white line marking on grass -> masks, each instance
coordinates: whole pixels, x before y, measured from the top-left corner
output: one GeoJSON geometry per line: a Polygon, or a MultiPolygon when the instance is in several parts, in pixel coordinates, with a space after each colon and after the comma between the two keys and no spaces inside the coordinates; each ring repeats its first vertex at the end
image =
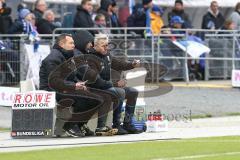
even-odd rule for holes
{"type": "Polygon", "coordinates": [[[237,155],[239,155],[240,153],[240,152],[227,152],[225,153],[211,154],[195,155],[191,156],[187,156],[177,157],[167,158],[153,159],[154,160],[178,160],[193,159],[204,158],[208,158],[222,156],[237,155]]]}
{"type": "Polygon", "coordinates": [[[171,141],[157,140],[160,142],[164,142],[162,141],[167,142],[176,142],[187,143],[191,142],[204,143],[240,143],[240,140],[193,140],[183,139],[181,140],[169,140],[171,141]]]}

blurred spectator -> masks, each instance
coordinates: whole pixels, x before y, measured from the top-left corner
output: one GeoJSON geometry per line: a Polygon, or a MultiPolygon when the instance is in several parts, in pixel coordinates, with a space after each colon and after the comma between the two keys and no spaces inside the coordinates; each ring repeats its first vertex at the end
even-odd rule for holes
{"type": "MultiPolygon", "coordinates": [[[[170,21],[170,28],[177,29],[185,29],[184,22],[184,20],[179,16],[173,16],[170,21]]],[[[171,33],[174,34],[185,34],[185,31],[177,30],[172,30],[171,33]]]]}
{"type": "Polygon", "coordinates": [[[153,34],[156,35],[160,34],[161,30],[161,29],[164,25],[163,19],[162,19],[161,15],[163,14],[163,10],[159,7],[154,5],[150,14],[151,18],[151,26],[153,34]]]}
{"type": "Polygon", "coordinates": [[[184,8],[182,0],[176,0],[175,3],[173,10],[169,13],[168,14],[168,22],[170,25],[170,22],[172,18],[172,17],[177,16],[181,17],[182,21],[183,19],[184,21],[183,27],[186,28],[191,28],[192,26],[190,21],[189,18],[188,13],[187,15],[184,11],[184,8]]]}
{"type": "Polygon", "coordinates": [[[55,22],[55,15],[53,11],[51,10],[46,10],[43,15],[43,19],[40,22],[37,28],[38,32],[41,34],[52,34],[54,29],[60,27],[61,27],[61,23],[59,22],[57,22],[59,23],[55,22]]]}
{"type": "Polygon", "coordinates": [[[1,23],[0,28],[0,34],[3,34],[7,33],[7,32],[9,28],[12,24],[12,18],[10,16],[11,12],[11,8],[7,7],[5,1],[6,0],[0,0],[0,25],[1,23]]]}
{"type": "MultiPolygon", "coordinates": [[[[231,30],[235,30],[236,25],[235,24],[232,20],[228,19],[224,22],[223,28],[222,26],[220,33],[219,31],[219,34],[231,34],[234,32],[230,32],[231,30]],[[229,31],[225,31],[225,30],[229,30],[229,31]]],[[[227,36],[225,37],[224,35],[224,38],[228,38],[230,39],[233,37],[229,37],[227,36]]]]}
{"type": "Polygon", "coordinates": [[[22,34],[22,33],[26,34],[30,34],[34,29],[31,20],[32,22],[32,17],[31,12],[27,9],[21,9],[19,13],[19,19],[15,20],[15,21],[11,27],[10,28],[8,32],[10,34],[22,34]]]}
{"type": "Polygon", "coordinates": [[[5,0],[0,0],[0,14],[3,15],[10,15],[11,13],[11,8],[10,8],[6,6],[5,0]]]}
{"type": "MultiPolygon", "coordinates": [[[[115,0],[112,0],[112,12],[111,21],[112,27],[116,27],[117,28],[122,27],[119,21],[119,19],[117,15],[118,15],[118,8],[117,4],[115,0]]],[[[112,32],[110,33],[117,34],[121,34],[121,30],[112,30],[112,32]]]]}
{"type": "MultiPolygon", "coordinates": [[[[28,36],[30,37],[28,37],[30,41],[36,43],[34,42],[38,43],[39,42],[40,39],[39,34],[37,30],[36,23],[36,18],[34,14],[30,12],[25,18],[26,22],[29,23],[30,28],[29,32],[25,33],[30,35],[28,36]]],[[[38,44],[37,45],[35,49],[38,49],[38,44]]]]}
{"type": "Polygon", "coordinates": [[[28,9],[27,4],[22,2],[23,3],[18,4],[17,9],[18,13],[21,9],[28,9]]]}
{"type": "Polygon", "coordinates": [[[235,7],[235,11],[230,15],[229,19],[233,22],[234,22],[235,26],[234,29],[239,30],[240,30],[240,2],[238,2],[235,7]]]}
{"type": "Polygon", "coordinates": [[[127,26],[127,20],[130,15],[129,2],[130,1],[126,0],[125,2],[124,0],[123,6],[119,7],[118,10],[118,16],[120,24],[125,27],[127,26]]]}
{"type": "MultiPolygon", "coordinates": [[[[150,9],[153,7],[152,0],[143,0],[142,3],[143,4],[139,4],[135,5],[133,9],[133,13],[128,17],[127,24],[128,27],[147,27],[149,23],[149,27],[150,25],[150,9]]],[[[130,32],[133,32],[139,34],[143,37],[144,37],[144,30],[134,30],[130,32]]]]}
{"type": "Polygon", "coordinates": [[[110,0],[101,0],[100,7],[98,11],[98,13],[103,14],[105,17],[106,23],[106,27],[112,27],[111,21],[112,11],[112,1],[110,0]]]}
{"type": "Polygon", "coordinates": [[[93,8],[91,16],[93,20],[94,20],[97,14],[98,9],[99,11],[100,5],[101,4],[97,5],[99,4],[95,4],[94,6],[93,4],[93,8]]]}
{"type": "Polygon", "coordinates": [[[234,30],[236,25],[235,25],[234,21],[233,21],[229,19],[225,21],[223,26],[222,29],[225,30],[234,30]]]}
{"type": "Polygon", "coordinates": [[[218,29],[222,28],[225,20],[223,16],[219,11],[219,7],[217,1],[212,1],[209,10],[208,8],[208,12],[203,16],[202,25],[202,29],[210,29],[215,30],[213,29],[218,29]]]}
{"type": "Polygon", "coordinates": [[[9,15],[11,12],[11,8],[7,7],[5,0],[0,0],[0,14],[3,15],[9,15]]]}
{"type": "Polygon", "coordinates": [[[47,5],[45,1],[46,0],[37,0],[35,3],[35,10],[33,12],[36,17],[36,26],[38,27],[40,20],[42,20],[43,13],[47,10],[47,5]]]}
{"type": "Polygon", "coordinates": [[[105,16],[102,14],[97,14],[95,18],[95,24],[94,28],[104,28],[100,30],[97,32],[104,34],[111,34],[111,31],[108,29],[106,29],[106,23],[105,16]]]}
{"type": "Polygon", "coordinates": [[[18,3],[17,10],[17,14],[19,21],[21,19],[20,15],[20,11],[23,9],[28,9],[27,4],[25,3],[20,3],[19,5],[18,3]]]}
{"type": "Polygon", "coordinates": [[[77,6],[77,12],[74,18],[74,22],[73,26],[77,28],[92,28],[94,25],[94,23],[91,17],[91,15],[93,8],[92,1],[90,0],[82,0],[81,5],[77,6]]]}
{"type": "Polygon", "coordinates": [[[34,14],[32,13],[31,12],[29,17],[28,15],[28,20],[31,24],[34,30],[36,31],[37,30],[36,23],[36,18],[34,14]]]}

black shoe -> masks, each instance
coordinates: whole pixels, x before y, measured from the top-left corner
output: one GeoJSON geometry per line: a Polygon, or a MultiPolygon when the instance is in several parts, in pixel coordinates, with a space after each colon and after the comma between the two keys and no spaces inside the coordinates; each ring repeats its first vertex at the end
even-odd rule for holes
{"type": "Polygon", "coordinates": [[[86,135],[82,132],[81,131],[77,125],[75,125],[69,128],[64,128],[65,131],[68,136],[73,137],[83,137],[86,135]]]}
{"type": "Polygon", "coordinates": [[[112,136],[117,134],[118,130],[119,129],[113,129],[107,126],[99,128],[96,128],[95,133],[97,136],[112,136]]]}
{"type": "Polygon", "coordinates": [[[128,124],[123,124],[123,129],[124,129],[130,134],[138,134],[144,132],[141,130],[139,130],[134,127],[134,125],[127,123],[128,124]]]}
{"type": "Polygon", "coordinates": [[[117,126],[119,127],[114,127],[112,128],[117,128],[118,130],[117,135],[124,135],[129,133],[124,129],[122,125],[117,126]]]}
{"type": "Polygon", "coordinates": [[[87,125],[88,124],[83,124],[80,128],[81,132],[85,134],[85,136],[93,136],[96,134],[92,131],[91,131],[87,125]]]}

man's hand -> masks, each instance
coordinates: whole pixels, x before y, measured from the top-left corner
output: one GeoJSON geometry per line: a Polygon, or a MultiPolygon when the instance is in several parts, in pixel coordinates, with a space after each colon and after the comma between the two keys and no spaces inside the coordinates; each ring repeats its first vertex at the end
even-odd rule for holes
{"type": "Polygon", "coordinates": [[[119,80],[117,83],[117,86],[122,88],[126,86],[127,82],[125,79],[121,79],[123,80],[119,80]]]}
{"type": "Polygon", "coordinates": [[[140,60],[138,60],[134,59],[132,63],[132,66],[135,68],[140,67],[140,64],[141,66],[140,60]]]}
{"type": "Polygon", "coordinates": [[[82,81],[78,82],[75,84],[75,90],[82,90],[86,91],[87,89],[87,87],[85,85],[86,82],[80,82],[82,81]]]}

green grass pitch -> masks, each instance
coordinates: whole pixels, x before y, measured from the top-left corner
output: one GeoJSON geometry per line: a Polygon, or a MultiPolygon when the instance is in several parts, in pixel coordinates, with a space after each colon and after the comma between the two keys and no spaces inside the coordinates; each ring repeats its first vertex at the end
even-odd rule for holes
{"type": "Polygon", "coordinates": [[[183,140],[175,140],[140,142],[135,143],[111,144],[95,146],[83,147],[79,147],[62,149],[58,149],[35,151],[24,152],[8,153],[0,153],[0,159],[3,160],[181,160],[185,159],[196,160],[240,160],[240,136],[238,137],[227,137],[207,138],[203,138],[183,140]]]}

